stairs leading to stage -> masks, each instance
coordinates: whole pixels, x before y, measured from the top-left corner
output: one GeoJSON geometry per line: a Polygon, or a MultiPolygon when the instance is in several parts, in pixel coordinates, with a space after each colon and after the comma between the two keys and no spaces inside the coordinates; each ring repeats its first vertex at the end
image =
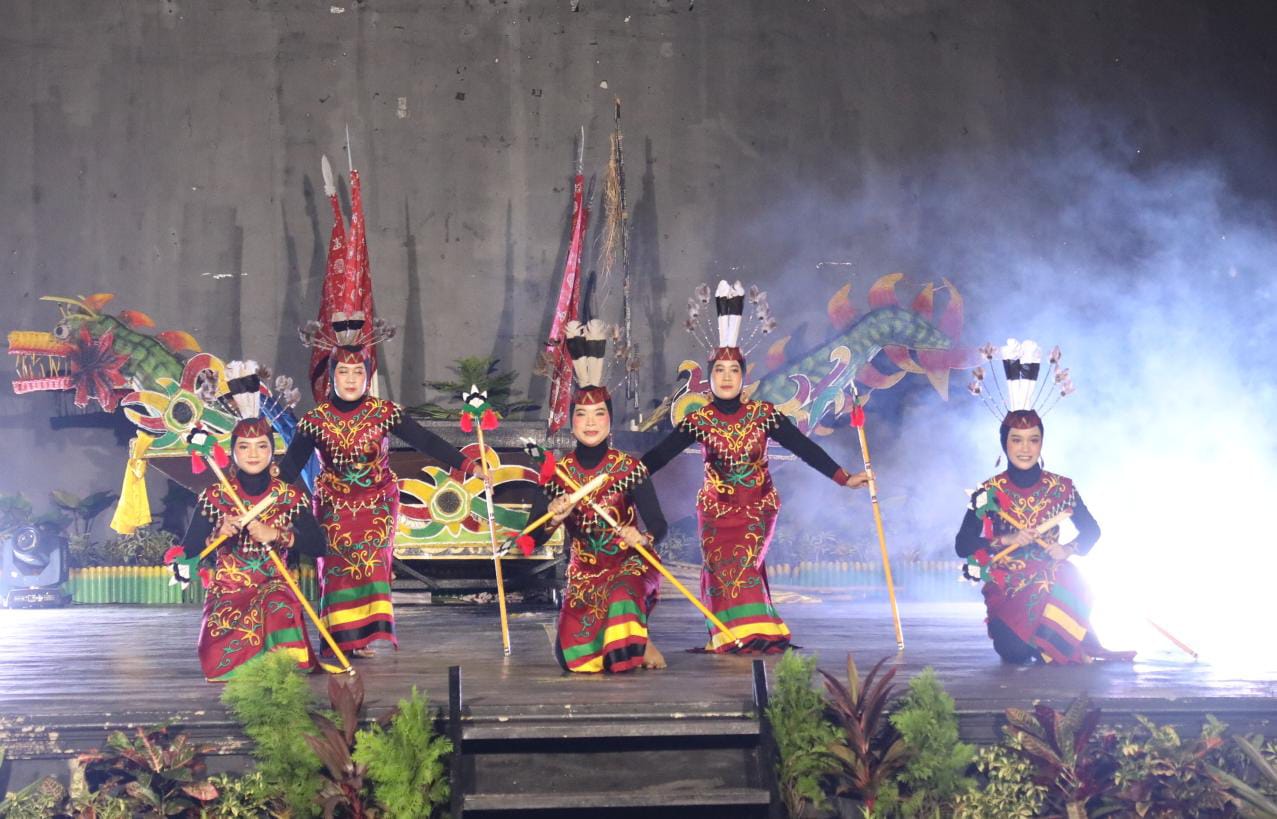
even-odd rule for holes
{"type": "Polygon", "coordinates": [[[462,702],[460,668],[450,668],[449,730],[456,748],[453,765],[453,816],[472,819],[504,817],[593,816],[729,817],[737,819],[774,817],[774,753],[768,724],[758,716],[766,704],[765,673],[761,661],[755,664],[755,697],[762,696],[761,704],[744,704],[736,710],[696,710],[639,703],[628,709],[539,706],[514,713],[501,708],[466,708],[462,702]]]}

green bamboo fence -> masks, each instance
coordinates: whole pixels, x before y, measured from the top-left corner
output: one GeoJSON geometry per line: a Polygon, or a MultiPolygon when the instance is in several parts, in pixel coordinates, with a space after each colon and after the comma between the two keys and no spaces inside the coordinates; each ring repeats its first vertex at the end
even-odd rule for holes
{"type": "MultiPolygon", "coordinates": [[[[67,589],[75,604],[195,605],[203,603],[205,593],[200,577],[196,576],[185,590],[172,581],[173,574],[167,566],[110,566],[71,569],[67,589]]],[[[318,600],[316,573],[312,566],[302,566],[300,572],[293,571],[303,593],[312,603],[318,600]]]]}

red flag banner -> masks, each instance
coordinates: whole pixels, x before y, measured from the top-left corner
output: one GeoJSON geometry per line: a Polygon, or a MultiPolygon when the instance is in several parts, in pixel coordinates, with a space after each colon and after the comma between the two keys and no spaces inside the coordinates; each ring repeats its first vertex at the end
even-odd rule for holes
{"type": "Polygon", "coordinates": [[[574,177],[572,230],[561,286],[546,351],[552,363],[550,379],[548,431],[552,435],[566,423],[570,401],[573,371],[563,336],[565,324],[578,318],[579,276],[582,250],[588,221],[588,211],[584,202],[584,176],[579,173],[574,177]]]}

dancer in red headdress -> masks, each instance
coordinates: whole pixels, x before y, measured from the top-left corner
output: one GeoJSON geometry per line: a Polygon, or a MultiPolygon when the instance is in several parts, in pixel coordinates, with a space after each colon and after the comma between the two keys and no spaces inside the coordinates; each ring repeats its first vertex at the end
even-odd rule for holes
{"type": "Polygon", "coordinates": [[[212,554],[213,567],[206,572],[204,609],[197,650],[206,679],[217,683],[227,680],[247,661],[267,651],[286,650],[304,670],[312,667],[313,659],[301,606],[266,551],[272,547],[285,563],[290,554],[322,555],[325,550],[325,536],[310,511],[306,495],[276,477],[273,463],[274,433],[270,422],[259,414],[262,394],[270,395],[259,379],[257,363],[232,361],[226,366],[232,392],[221,406],[233,406],[241,418],[232,430],[231,445],[234,468],[227,479],[233,496],[219,482],[199,493],[196,513],[181,544],[166,555],[166,563],[183,553],[188,559],[196,557],[219,536],[227,537],[212,554]],[[275,502],[245,526],[241,526],[240,507],[251,508],[272,494],[275,502]]]}
{"type": "Polygon", "coordinates": [[[620,672],[640,668],[665,668],[665,659],[648,638],[647,622],[658,595],[660,574],[629,546],[636,543],[651,547],[666,533],[666,524],[646,469],[639,460],[610,446],[613,402],[602,378],[607,327],[597,318],[584,326],[574,320],[566,325],[565,336],[577,382],[569,416],[577,447],[558,464],[581,487],[602,474],[608,477],[589,497],[622,526],[614,530],[585,499],[573,505],[569,498],[574,489],[557,474],[547,482],[529,514],[533,520],[548,511],[555,513],[550,525],[535,532],[534,539],[542,543],[558,524],[565,524],[570,548],[566,587],[558,621],[555,654],[564,669],[576,672],[620,672]],[[637,529],[640,514],[647,531],[637,529]]]}
{"type": "MultiPolygon", "coordinates": [[[[733,286],[721,280],[714,296],[719,342],[710,359],[711,401],[685,417],[667,438],[643,456],[643,462],[653,474],[692,443],[700,443],[704,454],[705,482],[696,499],[703,556],[701,591],[703,602],[743,641],[745,653],[781,652],[790,642],[790,631],[773,606],[764,564],[781,502],[768,470],[767,443],[774,440],[825,476],[850,489],[866,485],[866,474],[846,471],[769,402],[742,400],[745,355],[739,344],[746,294],[739,281],[733,286]]],[[[769,332],[773,326],[765,294],[752,287],[748,299],[754,307],[755,332],[769,332]]],[[[704,649],[715,652],[739,652],[731,637],[707,622],[710,638],[704,649]]],[[[689,328],[694,331],[702,308],[710,302],[709,288],[703,284],[691,301],[689,328]]]]}
{"type": "Polygon", "coordinates": [[[281,479],[293,482],[314,451],[319,453],[323,468],[315,484],[314,501],[316,515],[328,536],[329,552],[320,563],[321,616],[341,649],[359,658],[372,655],[369,645],[380,639],[396,644],[391,594],[393,539],[397,521],[399,498],[397,478],[389,464],[389,437],[393,434],[414,448],[457,470],[466,467],[462,453],[437,435],[421,427],[397,404],[369,394],[376,365],[373,345],[393,336],[393,328],[372,316],[372,298],[358,172],[351,170],[351,236],[348,243],[340,229],[341,215],[325,159],[326,184],[338,223],[334,228],[320,317],[302,330],[302,342],[314,349],[311,378],[317,406],[301,417],[295,437],[281,463],[281,479]]]}
{"type": "MultiPolygon", "coordinates": [[[[988,614],[987,629],[996,651],[1006,662],[1023,663],[1038,660],[1059,664],[1080,663],[1095,659],[1130,661],[1135,652],[1108,651],[1101,645],[1090,624],[1091,594],[1070,556],[1087,554],[1100,537],[1100,528],[1069,478],[1042,469],[1043,415],[1073,389],[1067,369],[1059,370],[1060,349],[1052,350],[1046,375],[1040,379],[1041,349],[1035,342],[1010,340],[1000,351],[1006,387],[999,387],[995,367],[989,372],[993,395],[985,384],[985,368],[977,368],[970,389],[1001,419],[1000,440],[1008,461],[1007,470],[985,481],[975,494],[954,542],[957,555],[968,558],[967,577],[984,581],[983,592],[988,614]]],[[[988,344],[981,351],[991,363],[996,350],[988,344]]]]}

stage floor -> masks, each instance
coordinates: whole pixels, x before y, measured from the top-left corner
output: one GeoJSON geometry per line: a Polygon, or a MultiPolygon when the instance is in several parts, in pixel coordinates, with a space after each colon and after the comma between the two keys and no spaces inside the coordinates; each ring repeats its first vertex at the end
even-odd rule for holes
{"type": "MultiPolygon", "coordinates": [[[[1003,708],[1044,700],[1062,707],[1083,691],[1114,716],[1137,713],[1192,727],[1208,711],[1241,729],[1274,731],[1277,721],[1277,668],[1195,662],[1169,645],[1128,664],[1099,663],[1073,667],[1013,667],[1000,663],[983,632],[983,607],[975,603],[902,604],[907,649],[898,657],[887,604],[780,592],[776,603],[805,651],[819,655],[821,666],[842,675],[847,651],[854,652],[862,671],[883,656],[894,657],[904,679],[929,665],[958,703],[965,737],[978,741],[996,738],[1003,708]]],[[[448,665],[461,665],[467,717],[477,720],[615,715],[619,718],[750,713],[751,700],[750,658],[687,653],[685,649],[704,643],[701,620],[689,603],[665,597],[650,623],[653,637],[669,661],[669,669],[617,675],[570,675],[561,671],[550,653],[554,614],[547,610],[511,609],[512,657],[502,657],[496,606],[397,604],[400,650],[381,649],[377,657],[356,663],[366,685],[369,713],[376,716],[417,686],[439,705],[446,702],[448,665]]],[[[106,727],[167,721],[203,725],[206,736],[237,734],[218,699],[222,687],[204,682],[193,650],[200,614],[194,607],[80,606],[66,609],[0,611],[0,740],[10,744],[23,737],[48,747],[39,737],[53,733],[52,745],[74,752],[106,727]]],[[[324,676],[316,673],[311,682],[322,693],[324,676]]]]}

